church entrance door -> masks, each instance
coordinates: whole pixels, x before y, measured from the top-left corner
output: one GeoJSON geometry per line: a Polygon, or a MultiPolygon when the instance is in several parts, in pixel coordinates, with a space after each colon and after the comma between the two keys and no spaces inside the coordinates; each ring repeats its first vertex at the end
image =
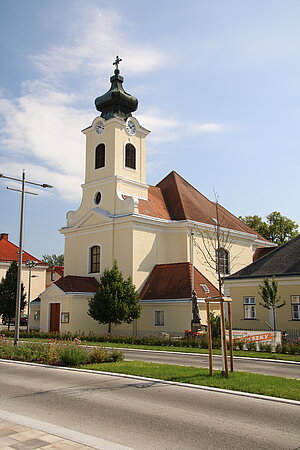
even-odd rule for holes
{"type": "Polygon", "coordinates": [[[58,303],[51,303],[50,306],[50,332],[59,332],[60,312],[60,304],[58,303]]]}

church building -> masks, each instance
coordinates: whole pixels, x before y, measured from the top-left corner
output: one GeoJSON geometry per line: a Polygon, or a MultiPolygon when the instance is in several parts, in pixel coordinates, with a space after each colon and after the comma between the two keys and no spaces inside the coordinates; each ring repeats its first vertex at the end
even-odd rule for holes
{"type": "Polygon", "coordinates": [[[216,270],[208,261],[210,252],[215,253],[212,243],[218,229],[226,238],[226,245],[220,249],[220,259],[224,276],[239,270],[252,262],[257,248],[273,246],[220,205],[210,201],[177,173],[172,171],[154,187],[146,183],[146,142],[149,131],[132,115],[138,108],[138,99],[124,91],[122,78],[118,66],[120,60],[116,57],[114,75],[110,78],[111,86],[107,93],[95,99],[95,105],[99,113],[90,126],[83,130],[86,140],[86,155],[85,180],[82,186],[82,200],[78,210],[67,212],[67,225],[60,230],[65,239],[65,267],[64,276],[47,288],[41,296],[41,330],[63,332],[92,332],[100,334],[107,332],[107,326],[101,325],[87,315],[88,301],[97,289],[104,268],[111,268],[115,259],[125,279],[130,275],[139,292],[142,309],[141,318],[132,325],[124,324],[111,329],[114,334],[154,335],[164,332],[181,336],[191,323],[191,291],[196,290],[202,323],[206,323],[204,297],[218,297],[216,270]]]}

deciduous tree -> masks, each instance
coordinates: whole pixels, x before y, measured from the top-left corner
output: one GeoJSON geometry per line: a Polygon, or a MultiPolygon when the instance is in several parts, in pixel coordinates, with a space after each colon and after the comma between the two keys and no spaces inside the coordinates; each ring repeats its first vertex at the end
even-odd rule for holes
{"type": "Polygon", "coordinates": [[[115,260],[113,266],[111,269],[106,268],[103,273],[100,279],[100,285],[95,295],[90,299],[88,313],[91,317],[100,323],[104,324],[108,324],[108,334],[111,334],[111,324],[118,325],[124,322],[131,323],[136,319],[140,317],[141,309],[139,302],[139,296],[134,285],[130,277],[126,280],[123,279],[123,276],[117,265],[115,260]]]}
{"type": "Polygon", "coordinates": [[[241,217],[239,218],[247,225],[267,239],[279,245],[281,245],[296,237],[299,233],[298,228],[298,224],[292,220],[282,215],[279,211],[274,211],[267,216],[265,222],[261,217],[257,216],[258,215],[241,217]]]}
{"type": "Polygon", "coordinates": [[[59,255],[54,254],[50,255],[47,254],[42,256],[42,261],[45,262],[50,266],[64,266],[64,256],[63,254],[59,255]]]}
{"type": "MultiPolygon", "coordinates": [[[[0,315],[2,314],[8,321],[8,330],[10,327],[11,320],[15,317],[16,305],[17,287],[18,267],[16,261],[13,261],[7,271],[5,276],[2,280],[0,284],[0,315]]],[[[21,283],[21,298],[20,311],[24,310],[26,304],[25,297],[26,299],[25,289],[23,283],[21,283]]]]}

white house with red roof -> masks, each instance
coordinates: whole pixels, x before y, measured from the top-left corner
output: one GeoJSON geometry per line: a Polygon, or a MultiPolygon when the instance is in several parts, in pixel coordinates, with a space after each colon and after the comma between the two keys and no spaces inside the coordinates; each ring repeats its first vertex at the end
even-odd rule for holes
{"type": "MultiPolygon", "coordinates": [[[[95,100],[96,108],[101,113],[83,132],[86,137],[86,154],[85,181],[82,187],[82,200],[78,210],[67,213],[67,225],[60,230],[65,238],[65,283],[61,279],[48,288],[41,296],[41,329],[61,332],[90,331],[101,333],[106,332],[106,327],[100,325],[87,315],[88,301],[95,291],[95,281],[99,282],[101,273],[116,260],[125,278],[130,276],[141,294],[142,316],[134,325],[137,334],[156,334],[163,332],[181,335],[191,324],[191,293],[194,288],[197,292],[202,320],[206,323],[206,316],[201,299],[219,294],[216,290],[217,281],[216,270],[207,264],[209,247],[216,236],[216,222],[227,241],[221,255],[223,273],[227,275],[241,269],[251,263],[258,249],[273,246],[220,205],[209,200],[177,173],[173,171],[155,186],[146,184],[146,140],[149,133],[132,114],[137,108],[138,100],[124,91],[118,67],[111,79],[111,87],[109,91],[95,100]]],[[[133,333],[132,324],[116,327],[114,333],[133,333]]]]}
{"type": "MultiPolygon", "coordinates": [[[[40,295],[40,293],[44,291],[46,286],[46,272],[48,265],[42,261],[25,251],[23,251],[22,260],[22,279],[25,289],[27,305],[24,313],[28,313],[28,300],[31,301],[40,295]],[[33,261],[34,265],[30,267],[25,263],[28,261],[33,261]],[[28,296],[29,283],[30,285],[30,300],[28,296]]],[[[8,238],[8,233],[0,233],[0,279],[4,278],[9,267],[12,261],[18,261],[19,251],[19,247],[13,243],[8,238]]]]}

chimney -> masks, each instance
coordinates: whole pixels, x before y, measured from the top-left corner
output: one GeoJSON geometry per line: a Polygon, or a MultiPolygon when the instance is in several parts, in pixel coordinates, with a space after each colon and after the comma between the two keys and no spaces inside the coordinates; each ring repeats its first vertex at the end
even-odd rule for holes
{"type": "Polygon", "coordinates": [[[8,233],[1,233],[0,236],[0,240],[3,240],[1,239],[8,241],[8,233]]]}

